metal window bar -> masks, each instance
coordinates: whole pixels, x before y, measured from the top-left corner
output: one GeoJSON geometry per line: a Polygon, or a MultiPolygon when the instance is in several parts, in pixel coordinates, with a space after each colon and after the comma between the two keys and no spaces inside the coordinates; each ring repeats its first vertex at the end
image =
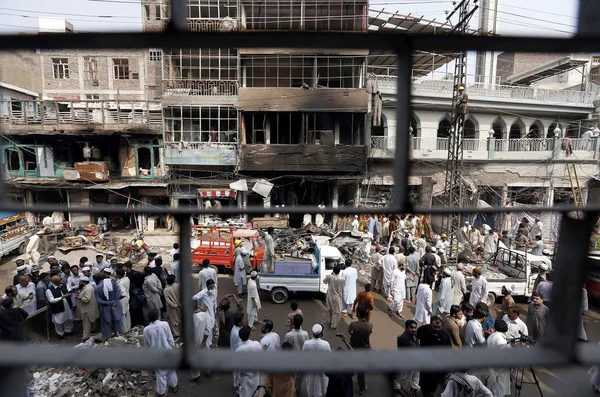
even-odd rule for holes
{"type": "MultiPolygon", "coordinates": [[[[405,349],[401,351],[379,351],[334,353],[311,353],[271,352],[267,361],[262,354],[241,354],[217,349],[199,352],[193,349],[192,307],[183,304],[182,329],[183,348],[175,351],[140,349],[99,349],[92,355],[85,355],[66,347],[37,346],[2,343],[0,359],[0,388],[6,396],[26,396],[24,373],[26,368],[35,365],[70,365],[88,367],[115,367],[115,362],[125,368],[152,368],[159,363],[161,368],[197,369],[218,371],[311,372],[354,372],[359,369],[363,372],[388,374],[390,381],[392,373],[415,370],[432,371],[489,367],[536,366],[548,367],[575,364],[600,364],[600,346],[588,346],[584,349],[575,345],[579,312],[571,309],[580,305],[581,287],[587,273],[586,264],[589,237],[600,213],[600,206],[594,205],[580,211],[586,214],[585,219],[574,219],[564,216],[561,224],[556,263],[570,265],[557,267],[552,300],[558,304],[551,310],[547,325],[547,337],[540,347],[520,350],[518,356],[508,350],[495,351],[493,355],[483,355],[476,349],[405,349]],[[120,360],[125,354],[128,360],[120,360]]],[[[590,0],[580,1],[580,31],[586,35],[568,39],[460,36],[408,36],[396,33],[355,34],[351,33],[262,32],[230,33],[175,33],[185,31],[185,1],[174,0],[169,34],[137,34],[97,33],[70,35],[3,36],[0,42],[0,50],[27,49],[97,49],[102,42],[113,48],[127,49],[157,47],[162,48],[191,46],[200,41],[211,47],[250,48],[258,42],[267,48],[309,47],[317,41],[322,48],[372,48],[394,50],[398,57],[397,138],[396,143],[394,200],[387,209],[321,209],[303,206],[286,208],[286,212],[295,214],[314,213],[332,214],[342,212],[349,214],[403,212],[431,214],[460,210],[443,208],[412,208],[408,197],[410,94],[410,54],[416,50],[456,51],[461,50],[493,50],[536,52],[571,52],[573,47],[582,52],[598,52],[600,48],[600,29],[590,16],[599,14],[600,3],[590,0]]],[[[7,211],[67,212],[173,214],[180,224],[180,242],[182,270],[181,295],[188,298],[192,291],[190,241],[190,215],[207,212],[199,209],[169,208],[128,208],[116,206],[68,207],[61,205],[39,205],[34,208],[8,202],[0,184],[0,208],[7,211]]],[[[243,211],[237,208],[210,209],[210,212],[226,215],[242,212],[249,214],[275,214],[276,208],[251,207],[243,211]]],[[[570,206],[564,207],[537,208],[537,211],[558,211],[565,214],[579,209],[570,206]]],[[[495,213],[496,209],[462,208],[461,213],[495,213]]],[[[514,212],[518,208],[502,208],[500,212],[514,212]]]]}

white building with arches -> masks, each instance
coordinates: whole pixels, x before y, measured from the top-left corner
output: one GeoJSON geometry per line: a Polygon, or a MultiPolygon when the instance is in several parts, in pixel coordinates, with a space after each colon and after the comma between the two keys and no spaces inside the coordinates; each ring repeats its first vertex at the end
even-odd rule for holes
{"type": "MultiPolygon", "coordinates": [[[[479,198],[494,206],[500,206],[510,200],[526,204],[551,205],[570,201],[572,195],[566,165],[575,163],[585,199],[600,201],[600,186],[595,179],[599,173],[600,137],[582,137],[586,131],[597,128],[597,117],[593,119],[595,94],[589,92],[542,89],[496,85],[492,87],[474,83],[465,87],[469,97],[469,112],[466,117],[464,133],[464,162],[463,175],[478,186],[479,198]],[[569,138],[574,152],[568,156],[562,148],[565,137],[569,138]]],[[[414,205],[422,206],[439,205],[437,198],[443,193],[451,123],[452,81],[423,79],[413,79],[411,126],[411,177],[409,183],[414,205]]],[[[396,138],[396,82],[393,76],[376,76],[382,96],[384,128],[371,131],[368,171],[361,189],[362,203],[375,206],[384,204],[383,197],[388,199],[393,183],[392,171],[396,138]]]]}

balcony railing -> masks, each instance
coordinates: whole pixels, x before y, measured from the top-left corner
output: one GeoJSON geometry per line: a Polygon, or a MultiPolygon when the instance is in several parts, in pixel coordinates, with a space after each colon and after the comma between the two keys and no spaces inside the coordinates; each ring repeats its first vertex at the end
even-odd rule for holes
{"type": "Polygon", "coordinates": [[[395,148],[396,141],[395,136],[389,137],[391,136],[371,136],[371,148],[381,149],[385,149],[394,150],[395,148]]]}
{"type": "MultiPolygon", "coordinates": [[[[227,17],[217,19],[211,18],[188,19],[188,30],[192,32],[224,32],[239,31],[239,20],[227,17]]],[[[170,20],[163,20],[163,30],[165,29],[169,21],[170,20]]]]}
{"type": "Polygon", "coordinates": [[[224,95],[237,95],[238,91],[238,82],[236,81],[224,80],[189,80],[172,79],[168,80],[163,80],[164,94],[168,96],[170,95],[174,96],[178,95],[187,96],[202,96],[206,95],[211,96],[224,95]]]}
{"type": "Polygon", "coordinates": [[[6,125],[7,130],[21,126],[47,126],[57,128],[90,126],[91,127],[120,128],[129,128],[142,127],[154,129],[160,129],[162,125],[162,113],[160,101],[98,101],[39,101],[0,101],[0,124],[6,125]]]}
{"type": "MultiPolygon", "coordinates": [[[[596,94],[591,92],[562,90],[540,89],[532,87],[522,87],[496,84],[492,85],[480,83],[469,83],[466,88],[468,94],[475,97],[480,96],[509,99],[530,100],[558,103],[566,103],[591,106],[596,94]]],[[[450,95],[453,93],[453,81],[449,80],[434,80],[423,78],[414,78],[412,82],[412,88],[413,94],[439,93],[446,93],[450,95]]],[[[387,75],[381,76],[374,76],[378,81],[380,89],[382,93],[393,94],[396,92],[396,76],[391,76],[387,75]]]]}
{"type": "Polygon", "coordinates": [[[494,145],[494,150],[497,151],[552,151],[554,138],[523,138],[521,139],[509,139],[495,140],[494,145]]]}
{"type": "Polygon", "coordinates": [[[172,165],[204,165],[227,166],[235,166],[237,162],[237,143],[205,142],[164,142],[165,160],[165,164],[172,165]]]}

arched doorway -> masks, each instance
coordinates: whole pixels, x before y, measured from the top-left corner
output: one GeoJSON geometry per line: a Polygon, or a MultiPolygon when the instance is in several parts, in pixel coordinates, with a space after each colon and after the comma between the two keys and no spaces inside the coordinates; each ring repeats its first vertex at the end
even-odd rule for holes
{"type": "Polygon", "coordinates": [[[437,147],[436,145],[437,150],[448,150],[449,146],[449,139],[452,128],[451,120],[446,116],[439,123],[437,133],[437,147]]]}
{"type": "Polygon", "coordinates": [[[543,138],[543,131],[544,131],[542,123],[538,120],[534,121],[529,128],[529,130],[528,135],[527,133],[528,138],[543,138]]]}
{"type": "Polygon", "coordinates": [[[518,118],[511,126],[508,138],[509,139],[508,146],[508,151],[515,151],[520,150],[520,140],[524,134],[525,126],[523,122],[518,118]]]}
{"type": "Polygon", "coordinates": [[[478,134],[478,122],[472,117],[470,117],[465,121],[463,131],[463,150],[479,150],[477,138],[478,134]]]}
{"type": "Polygon", "coordinates": [[[412,141],[413,149],[418,150],[422,149],[421,135],[420,126],[420,122],[416,115],[412,114],[410,116],[410,121],[409,125],[412,130],[412,141]]]}
{"type": "Polygon", "coordinates": [[[506,124],[501,117],[497,117],[492,124],[491,128],[494,132],[493,137],[495,139],[505,139],[506,135],[506,124]]]}

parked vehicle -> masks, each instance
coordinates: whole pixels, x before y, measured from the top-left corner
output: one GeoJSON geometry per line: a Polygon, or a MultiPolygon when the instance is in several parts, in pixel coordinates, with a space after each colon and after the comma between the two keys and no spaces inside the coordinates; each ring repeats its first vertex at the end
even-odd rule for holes
{"type": "MultiPolygon", "coordinates": [[[[552,270],[552,262],[548,257],[532,255],[526,252],[512,249],[503,248],[499,248],[490,265],[483,271],[483,275],[488,282],[488,295],[486,303],[491,306],[498,297],[502,296],[502,287],[506,285],[513,286],[512,297],[522,296],[528,297],[532,295],[533,291],[533,286],[539,273],[540,265],[544,263],[552,270]]],[[[468,285],[471,278],[467,277],[468,285]]]]}
{"type": "Polygon", "coordinates": [[[303,292],[312,292],[326,294],[328,286],[323,281],[328,275],[332,273],[334,267],[345,262],[345,259],[338,249],[332,246],[325,246],[319,247],[316,243],[314,246],[314,253],[308,258],[299,258],[287,256],[280,260],[276,260],[274,266],[274,273],[259,273],[259,277],[260,289],[269,292],[272,302],[280,304],[287,301],[290,293],[303,292]]]}
{"type": "Polygon", "coordinates": [[[133,263],[138,263],[143,257],[153,250],[144,242],[144,237],[142,233],[139,233],[130,243],[122,248],[120,252],[120,256],[124,257],[125,256],[129,258],[133,263]]]}
{"type": "Polygon", "coordinates": [[[250,253],[250,261],[253,269],[258,269],[263,261],[265,248],[264,241],[257,230],[251,229],[223,228],[214,227],[210,228],[196,227],[197,241],[192,242],[198,244],[192,251],[191,255],[192,259],[192,265],[198,265],[202,263],[204,259],[209,259],[212,266],[216,267],[216,270],[222,272],[233,269],[235,261],[234,253],[235,249],[235,240],[238,239],[242,240],[242,246],[250,253]]]}
{"type": "Polygon", "coordinates": [[[25,213],[4,212],[0,212],[0,257],[7,255],[10,253],[24,254],[28,238],[32,235],[33,231],[29,226],[26,219],[25,213]]]}

